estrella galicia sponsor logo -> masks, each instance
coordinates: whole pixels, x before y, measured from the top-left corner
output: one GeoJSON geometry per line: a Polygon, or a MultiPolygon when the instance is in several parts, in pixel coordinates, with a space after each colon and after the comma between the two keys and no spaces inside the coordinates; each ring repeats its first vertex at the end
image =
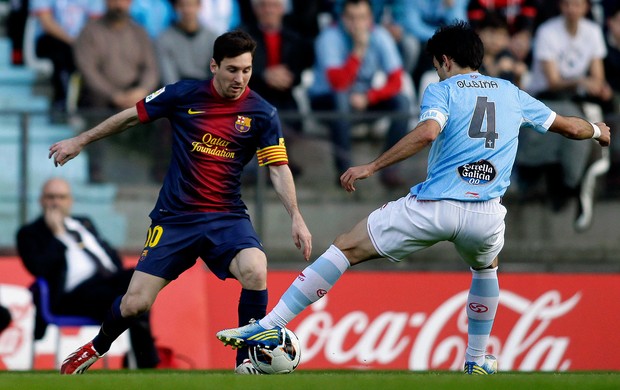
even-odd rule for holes
{"type": "Polygon", "coordinates": [[[497,172],[496,168],[489,161],[481,160],[476,162],[463,165],[457,168],[461,179],[469,184],[474,185],[483,185],[488,183],[495,179],[497,172]]]}

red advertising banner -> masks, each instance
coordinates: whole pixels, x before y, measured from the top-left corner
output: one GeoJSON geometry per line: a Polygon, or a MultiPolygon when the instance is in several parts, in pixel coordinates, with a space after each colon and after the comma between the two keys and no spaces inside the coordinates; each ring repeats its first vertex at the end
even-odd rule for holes
{"type": "MultiPolygon", "coordinates": [[[[469,272],[453,273],[376,272],[348,271],[326,296],[301,313],[289,326],[299,337],[302,347],[302,360],[299,369],[339,369],[461,370],[467,341],[467,320],[464,308],[471,277],[469,272]]],[[[615,352],[620,349],[616,328],[620,318],[620,274],[503,274],[500,267],[500,303],[488,351],[497,356],[500,370],[518,370],[525,371],[620,370],[620,359],[615,352]]],[[[236,326],[240,285],[234,280],[222,281],[213,276],[199,263],[163,290],[152,310],[152,322],[157,344],[174,350],[178,367],[184,369],[233,369],[234,352],[220,344],[214,336],[219,329],[236,326]]],[[[0,335],[0,369],[30,369],[32,361],[32,329],[33,309],[27,288],[32,280],[17,258],[1,258],[0,263],[0,302],[10,308],[14,320],[10,328],[0,335]]],[[[37,343],[34,362],[37,369],[53,369],[57,332],[48,330],[45,339],[37,343]]],[[[274,306],[281,294],[297,276],[297,272],[269,271],[270,308],[274,306]]],[[[63,332],[60,355],[64,356],[96,334],[97,327],[63,332]]],[[[125,339],[117,341],[110,353],[110,368],[120,367],[120,359],[129,346],[125,339]]]]}

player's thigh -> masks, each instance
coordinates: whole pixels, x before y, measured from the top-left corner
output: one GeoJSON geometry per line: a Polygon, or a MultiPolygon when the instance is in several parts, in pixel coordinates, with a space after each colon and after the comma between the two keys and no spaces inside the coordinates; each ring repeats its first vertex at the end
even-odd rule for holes
{"type": "Polygon", "coordinates": [[[203,232],[207,228],[207,224],[202,222],[195,223],[173,224],[163,224],[153,223],[149,228],[144,248],[135,269],[142,272],[168,280],[175,280],[182,273],[194,265],[198,257],[199,253],[204,241],[204,236],[203,232]]]}
{"type": "MultiPolygon", "coordinates": [[[[245,276],[247,271],[257,273],[262,272],[266,273],[266,259],[263,248],[257,233],[254,229],[248,216],[244,214],[222,214],[220,218],[212,219],[204,233],[204,244],[201,248],[199,255],[211,271],[219,278],[223,280],[232,277],[239,279],[239,276],[245,276]],[[235,265],[231,265],[236,257],[237,259],[235,265]],[[239,274],[234,275],[233,271],[239,274]]],[[[248,274],[249,279],[255,277],[248,274]]]]}
{"type": "Polygon", "coordinates": [[[467,210],[461,209],[460,225],[458,229],[458,233],[452,241],[455,245],[456,249],[467,264],[474,268],[483,268],[489,266],[498,255],[503,247],[504,243],[505,225],[504,221],[506,212],[505,208],[498,199],[485,202],[470,202],[472,203],[460,202],[469,208],[467,210]]]}
{"type": "Polygon", "coordinates": [[[441,210],[440,201],[418,201],[415,196],[409,195],[404,197],[386,204],[371,213],[368,218],[368,233],[371,241],[377,253],[391,261],[399,262],[410,254],[431,246],[440,241],[446,240],[449,236],[445,231],[445,227],[449,223],[441,221],[437,223],[439,219],[443,218],[442,215],[446,214],[446,218],[453,218],[445,213],[437,217],[441,210]]]}

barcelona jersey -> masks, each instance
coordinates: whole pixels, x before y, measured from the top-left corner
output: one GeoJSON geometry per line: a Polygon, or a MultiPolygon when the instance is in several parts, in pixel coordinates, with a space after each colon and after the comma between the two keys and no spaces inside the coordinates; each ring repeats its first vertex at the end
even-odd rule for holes
{"type": "Polygon", "coordinates": [[[212,212],[245,212],[246,207],[241,198],[240,188],[242,168],[256,155],[260,166],[272,164],[280,165],[288,163],[281,127],[276,109],[248,87],[237,100],[223,99],[216,91],[211,80],[184,80],[164,87],[146,97],[136,105],[140,122],[147,123],[163,117],[168,118],[173,129],[172,154],[169,169],[164,180],[157,202],[150,216],[154,220],[165,218],[183,220],[183,216],[212,212]]]}

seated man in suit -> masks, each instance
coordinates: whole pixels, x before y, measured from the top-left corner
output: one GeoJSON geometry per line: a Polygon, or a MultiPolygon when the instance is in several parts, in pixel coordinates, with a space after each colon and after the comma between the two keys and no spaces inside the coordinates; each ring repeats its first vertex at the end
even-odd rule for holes
{"type": "MultiPolygon", "coordinates": [[[[52,311],[59,314],[87,316],[103,321],[108,308],[116,298],[126,291],[134,269],[125,269],[117,252],[100,237],[92,222],[88,218],[71,216],[71,209],[73,201],[69,183],[62,178],[52,178],[44,183],[40,199],[42,215],[31,223],[20,228],[17,234],[17,246],[19,254],[25,266],[34,276],[46,278],[50,288],[50,304],[52,311]]],[[[152,335],[148,314],[138,318],[129,329],[131,342],[138,368],[153,368],[160,362],[152,335]]]]}

